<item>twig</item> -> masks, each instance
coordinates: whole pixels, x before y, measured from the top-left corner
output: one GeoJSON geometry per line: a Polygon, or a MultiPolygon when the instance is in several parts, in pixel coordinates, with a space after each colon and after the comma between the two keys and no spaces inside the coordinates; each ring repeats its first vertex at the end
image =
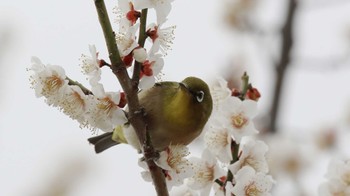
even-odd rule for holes
{"type": "MultiPolygon", "coordinates": [[[[239,156],[239,144],[238,144],[233,140],[231,140],[231,145],[232,161],[231,159],[230,164],[232,164],[236,162],[237,160],[238,162],[239,156]]],[[[228,182],[231,182],[232,184],[233,176],[232,171],[228,170],[227,177],[225,184],[228,182]]]]}
{"type": "Polygon", "coordinates": [[[95,0],[95,4],[99,19],[105,38],[107,46],[109,52],[109,56],[111,63],[111,67],[112,71],[118,79],[123,89],[127,96],[129,111],[129,119],[131,124],[134,128],[141,144],[143,144],[143,152],[148,151],[144,155],[147,164],[151,173],[151,174],[157,194],[160,196],[169,196],[167,189],[165,181],[165,177],[161,169],[155,163],[152,156],[155,151],[153,147],[150,143],[151,141],[146,141],[146,127],[145,123],[143,119],[144,113],[140,106],[137,93],[138,93],[138,87],[137,83],[133,83],[129,76],[122,60],[120,57],[114,34],[111,25],[106,8],[105,4],[103,0],[95,0]]]}
{"type": "Polygon", "coordinates": [[[241,76],[242,84],[242,88],[241,93],[239,97],[242,101],[245,99],[246,94],[249,87],[249,77],[245,71],[242,77],[241,76]]]}
{"type": "MultiPolygon", "coordinates": [[[[144,47],[145,41],[147,37],[146,33],[146,29],[147,13],[148,12],[147,9],[143,9],[141,13],[140,24],[139,38],[138,43],[140,47],[144,47]]],[[[132,80],[134,84],[138,84],[140,78],[141,63],[135,61],[134,68],[133,77],[132,75],[132,80]]]]}
{"type": "Polygon", "coordinates": [[[293,46],[293,24],[295,16],[295,12],[297,8],[297,0],[289,0],[288,14],[286,22],[282,30],[282,50],[280,60],[276,66],[276,77],[275,86],[272,105],[270,113],[270,122],[268,128],[269,131],[273,133],[277,131],[276,129],[276,125],[280,103],[280,100],[285,79],[285,74],[287,69],[290,64],[290,56],[291,50],[293,46]]]}
{"type": "Polygon", "coordinates": [[[82,90],[85,95],[93,94],[90,90],[85,87],[80,83],[71,79],[70,78],[66,76],[66,78],[69,82],[68,81],[68,85],[75,85],[77,86],[82,90]]]}

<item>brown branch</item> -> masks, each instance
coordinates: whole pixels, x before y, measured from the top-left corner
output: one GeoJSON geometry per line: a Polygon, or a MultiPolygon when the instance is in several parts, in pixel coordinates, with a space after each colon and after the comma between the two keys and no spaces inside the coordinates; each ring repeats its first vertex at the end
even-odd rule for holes
{"type": "Polygon", "coordinates": [[[111,25],[106,8],[105,4],[103,0],[95,0],[95,4],[99,19],[104,35],[109,53],[109,57],[111,62],[111,67],[112,71],[118,79],[123,89],[127,96],[129,111],[129,120],[131,124],[134,128],[140,142],[143,146],[143,150],[145,159],[149,168],[154,184],[156,191],[159,196],[165,196],[169,195],[167,189],[165,181],[165,177],[162,171],[162,169],[157,166],[153,160],[154,158],[155,151],[153,147],[150,142],[152,141],[147,141],[146,132],[146,125],[144,121],[144,113],[140,106],[137,93],[138,93],[138,87],[137,83],[133,83],[129,76],[122,60],[120,57],[114,34],[111,25]]]}
{"type": "Polygon", "coordinates": [[[287,19],[284,26],[282,30],[282,50],[280,60],[276,66],[276,78],[272,104],[270,114],[270,121],[268,131],[272,132],[276,132],[276,127],[277,119],[279,115],[279,109],[281,96],[282,94],[283,86],[285,79],[286,70],[290,64],[290,56],[291,50],[293,46],[293,24],[295,16],[295,12],[297,8],[297,0],[289,0],[289,5],[288,10],[287,19]]]}
{"type": "MultiPolygon", "coordinates": [[[[139,39],[138,42],[139,46],[144,47],[145,41],[147,37],[146,32],[146,28],[147,14],[148,10],[147,9],[143,9],[141,14],[140,23],[139,39]]],[[[132,78],[133,83],[138,85],[140,75],[141,67],[141,63],[135,61],[134,66],[134,70],[132,78]]]]}

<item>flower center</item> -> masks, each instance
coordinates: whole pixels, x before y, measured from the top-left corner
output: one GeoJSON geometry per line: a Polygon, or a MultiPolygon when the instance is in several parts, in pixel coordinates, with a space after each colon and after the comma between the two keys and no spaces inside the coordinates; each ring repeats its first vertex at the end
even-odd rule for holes
{"type": "Polygon", "coordinates": [[[204,170],[202,170],[198,171],[197,176],[198,178],[196,179],[202,179],[207,182],[210,182],[214,180],[214,166],[206,166],[204,170]]]}
{"type": "Polygon", "coordinates": [[[54,92],[58,90],[63,84],[63,80],[59,77],[57,75],[53,75],[49,77],[45,80],[45,86],[43,90],[45,94],[49,94],[54,92]]]}
{"type": "Polygon", "coordinates": [[[233,126],[237,128],[241,128],[246,124],[248,120],[240,113],[241,114],[236,115],[231,117],[231,122],[233,126]]]}
{"type": "Polygon", "coordinates": [[[109,97],[105,97],[105,98],[98,100],[100,101],[97,106],[98,106],[98,108],[106,112],[107,115],[111,115],[110,114],[113,108],[114,108],[118,105],[114,103],[109,97]]]}
{"type": "Polygon", "coordinates": [[[187,156],[189,153],[186,151],[182,150],[180,146],[172,146],[170,150],[169,146],[167,150],[168,155],[167,160],[168,165],[177,172],[179,173],[180,172],[179,169],[180,169],[179,167],[183,161],[183,158],[187,156]]]}
{"type": "Polygon", "coordinates": [[[254,168],[255,169],[259,168],[258,167],[258,164],[256,160],[257,159],[252,158],[254,157],[248,156],[242,161],[241,167],[248,165],[254,168]]]}
{"type": "Polygon", "coordinates": [[[245,191],[245,195],[248,196],[259,196],[262,192],[258,189],[254,183],[250,183],[246,188],[245,191]]]}
{"type": "Polygon", "coordinates": [[[81,97],[79,93],[74,91],[72,95],[74,100],[74,104],[75,102],[76,104],[81,106],[83,108],[85,106],[85,102],[83,98],[81,97]]]}

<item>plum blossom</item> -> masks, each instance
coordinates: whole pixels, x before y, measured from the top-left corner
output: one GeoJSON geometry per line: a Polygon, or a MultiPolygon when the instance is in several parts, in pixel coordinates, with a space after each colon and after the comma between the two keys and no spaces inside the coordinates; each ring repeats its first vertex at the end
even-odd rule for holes
{"type": "Polygon", "coordinates": [[[231,96],[231,91],[228,87],[228,84],[226,80],[221,77],[219,77],[215,79],[214,83],[210,86],[210,90],[213,100],[214,109],[218,110],[218,106],[222,104],[225,100],[231,96]]]}
{"type": "Polygon", "coordinates": [[[163,169],[166,176],[166,180],[169,191],[170,190],[172,186],[178,186],[182,184],[184,179],[189,177],[193,175],[193,165],[188,159],[184,158],[189,155],[189,152],[187,147],[183,145],[170,145],[167,149],[161,152],[160,153],[160,157],[156,162],[157,165],[163,169]]]}
{"type": "Polygon", "coordinates": [[[175,40],[174,33],[176,26],[172,26],[164,28],[162,28],[162,24],[158,25],[157,25],[153,23],[147,27],[147,33],[148,37],[152,42],[153,44],[149,52],[154,54],[158,52],[160,50],[165,56],[167,53],[167,51],[171,49],[171,46],[173,43],[174,38],[175,40]]]}
{"type": "Polygon", "coordinates": [[[350,186],[350,160],[344,161],[335,159],[331,161],[328,168],[328,173],[327,171],[326,177],[332,179],[332,178],[341,180],[342,181],[347,185],[350,186]]]}
{"type": "Polygon", "coordinates": [[[116,15],[115,23],[119,24],[119,32],[127,32],[127,31],[132,25],[136,24],[136,22],[141,16],[141,12],[134,9],[134,6],[132,2],[128,0],[119,0],[118,3],[118,7],[117,5],[114,9],[114,12],[116,15]]]}
{"type": "MultiPolygon", "coordinates": [[[[188,159],[184,158],[190,154],[187,147],[183,145],[171,145],[165,150],[160,153],[160,158],[154,162],[161,168],[162,168],[165,175],[167,185],[169,192],[173,186],[179,186],[183,184],[184,179],[189,177],[193,175],[193,165],[188,159]]],[[[151,175],[147,166],[144,161],[139,161],[139,166],[145,169],[141,174],[144,180],[151,182],[152,180],[151,175]]]]}
{"type": "Polygon", "coordinates": [[[232,189],[232,193],[235,195],[244,195],[251,196],[249,195],[260,196],[269,196],[271,195],[270,191],[274,182],[274,181],[270,175],[267,175],[261,172],[256,172],[252,167],[248,166],[245,166],[237,172],[234,176],[236,183],[234,187],[232,189]]]}
{"type": "Polygon", "coordinates": [[[212,153],[221,161],[225,163],[229,163],[232,159],[231,146],[232,139],[231,135],[228,130],[228,129],[222,126],[213,126],[213,125],[205,132],[204,139],[205,143],[208,149],[212,153]]]}
{"type": "Polygon", "coordinates": [[[319,196],[345,196],[350,195],[350,186],[346,185],[345,183],[338,179],[331,179],[321,184],[318,190],[319,196]]]}
{"type": "Polygon", "coordinates": [[[240,143],[243,136],[249,136],[258,133],[254,126],[252,119],[257,112],[257,102],[250,100],[246,100],[242,101],[236,97],[230,97],[224,101],[220,107],[221,112],[220,113],[221,116],[217,118],[220,123],[227,127],[235,139],[236,143],[240,143]]]}
{"type": "Polygon", "coordinates": [[[154,8],[156,12],[157,18],[157,23],[160,24],[166,21],[169,14],[171,10],[171,3],[175,0],[135,0],[133,1],[134,3],[135,9],[139,10],[147,8],[154,8]]]}
{"type": "Polygon", "coordinates": [[[96,88],[92,88],[92,91],[95,96],[94,100],[93,105],[88,112],[87,119],[90,126],[92,130],[100,129],[106,132],[112,132],[115,127],[119,125],[122,125],[128,121],[122,109],[118,107],[120,100],[121,96],[119,92],[106,92],[105,94],[103,87],[99,85],[100,86],[93,86],[96,88]]]}
{"type": "Polygon", "coordinates": [[[328,179],[328,181],[323,183],[319,188],[319,195],[323,196],[344,195],[350,195],[350,162],[349,160],[345,161],[333,159],[330,163],[328,167],[328,171],[326,175],[328,179]]]}
{"type": "Polygon", "coordinates": [[[255,171],[260,172],[267,173],[268,171],[268,166],[267,161],[265,157],[266,152],[268,151],[268,147],[265,143],[261,141],[249,140],[248,142],[243,144],[241,152],[241,154],[238,161],[237,161],[233,164],[229,166],[230,171],[234,174],[240,169],[244,167],[245,166],[249,166],[255,169],[255,171]]]}
{"type": "Polygon", "coordinates": [[[65,114],[72,118],[72,119],[76,120],[80,123],[82,127],[86,126],[87,121],[86,123],[85,115],[91,106],[93,102],[93,96],[91,95],[85,95],[81,88],[75,85],[70,85],[65,95],[62,99],[59,105],[60,110],[65,114]]]}
{"type": "Polygon", "coordinates": [[[81,64],[82,72],[87,76],[90,83],[92,85],[100,81],[101,77],[100,61],[98,59],[98,54],[96,51],[96,47],[93,45],[89,45],[89,49],[91,56],[88,56],[83,54],[80,59],[82,63],[81,64]]]}
{"type": "Polygon", "coordinates": [[[138,23],[128,28],[127,32],[121,32],[117,33],[116,38],[116,40],[121,57],[124,57],[128,55],[137,47],[138,47],[138,44],[135,38],[135,35],[139,27],[139,23],[138,23]]]}
{"type": "Polygon", "coordinates": [[[192,162],[194,170],[194,175],[191,177],[187,179],[187,185],[191,188],[195,190],[200,190],[201,194],[201,196],[209,195],[210,191],[215,180],[216,179],[222,176],[226,175],[223,169],[219,166],[215,157],[211,154],[209,150],[203,150],[202,157],[200,158],[193,157],[189,159],[192,162]]]}
{"type": "Polygon", "coordinates": [[[36,97],[40,97],[44,96],[46,98],[46,102],[50,105],[57,106],[60,102],[61,99],[65,94],[68,87],[68,80],[66,80],[65,70],[61,67],[56,65],[45,65],[41,62],[39,58],[33,56],[31,60],[32,63],[31,68],[28,69],[34,72],[33,73],[30,78],[31,87],[35,90],[36,97]]]}
{"type": "Polygon", "coordinates": [[[155,54],[157,55],[150,55],[147,60],[142,63],[141,68],[141,72],[140,79],[139,88],[143,89],[147,89],[151,87],[155,84],[156,80],[156,77],[160,74],[162,69],[164,65],[164,61],[160,54],[155,54]]]}
{"type": "Polygon", "coordinates": [[[267,154],[267,158],[269,166],[270,172],[273,176],[277,177],[284,174],[293,177],[295,177],[303,173],[304,169],[307,168],[310,163],[312,157],[308,151],[307,146],[296,139],[290,136],[284,136],[277,134],[269,138],[268,142],[269,150],[267,154]],[[294,156],[297,154],[299,156],[294,156]]]}
{"type": "Polygon", "coordinates": [[[136,47],[133,51],[133,56],[136,61],[141,63],[145,62],[148,56],[146,51],[145,48],[139,47],[137,49],[136,47]]]}
{"type": "Polygon", "coordinates": [[[198,191],[193,190],[186,186],[187,185],[183,185],[178,187],[173,187],[170,193],[171,196],[200,196],[198,192],[198,191]]]}

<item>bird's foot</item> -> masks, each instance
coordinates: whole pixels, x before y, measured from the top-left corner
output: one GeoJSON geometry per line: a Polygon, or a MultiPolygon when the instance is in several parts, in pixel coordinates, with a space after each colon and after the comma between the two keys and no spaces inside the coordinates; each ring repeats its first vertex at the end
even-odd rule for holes
{"type": "Polygon", "coordinates": [[[142,116],[146,116],[146,112],[144,107],[139,108],[141,109],[135,111],[134,113],[135,115],[142,114],[142,116]]]}
{"type": "Polygon", "coordinates": [[[147,161],[151,160],[156,161],[159,159],[160,155],[161,154],[157,151],[153,149],[155,148],[145,147],[144,150],[144,155],[141,159],[141,161],[147,161]]]}

